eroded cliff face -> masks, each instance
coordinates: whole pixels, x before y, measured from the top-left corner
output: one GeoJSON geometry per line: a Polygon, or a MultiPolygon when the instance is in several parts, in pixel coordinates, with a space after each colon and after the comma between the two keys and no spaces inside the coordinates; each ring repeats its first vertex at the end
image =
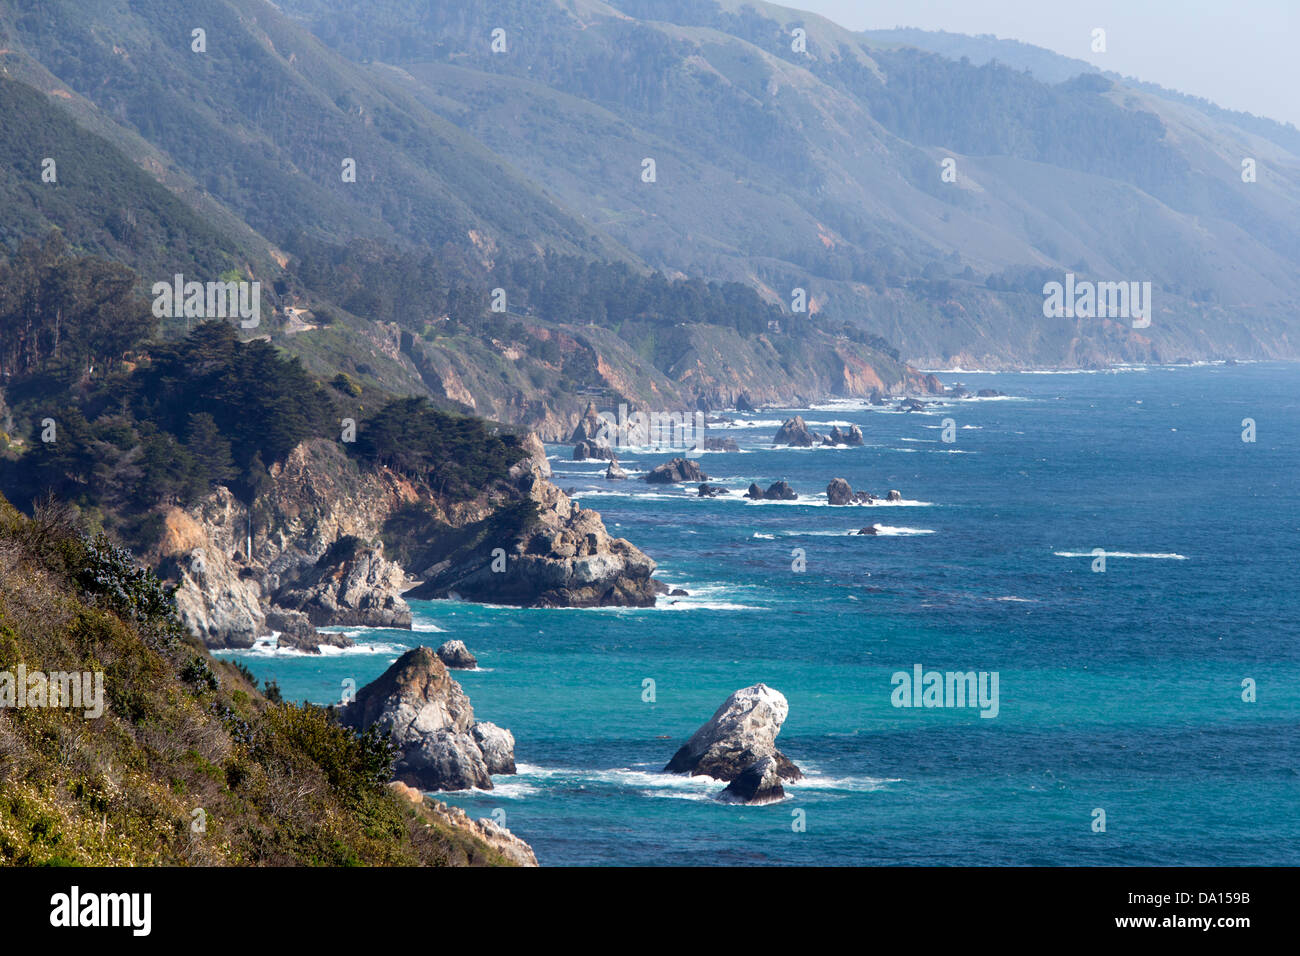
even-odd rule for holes
{"type": "MultiPolygon", "coordinates": [[[[247,647],[273,631],[272,623],[292,619],[309,628],[327,626],[411,627],[410,609],[402,595],[417,584],[413,597],[459,597],[470,600],[536,606],[652,605],[655,601],[654,562],[628,541],[609,536],[598,513],[574,505],[552,482],[542,443],[531,433],[523,444],[524,455],[502,482],[470,500],[448,501],[390,469],[361,467],[333,442],[317,440],[302,443],[269,474],[270,482],[249,509],[222,486],[189,510],[174,508],[165,515],[165,530],[154,557],[162,575],[176,584],[176,602],[185,625],[210,647],[247,647]],[[385,548],[392,541],[401,557],[385,548]]],[[[311,647],[312,641],[295,632],[295,645],[311,647]]]]}
{"type": "Polygon", "coordinates": [[[521,605],[558,607],[621,606],[651,606],[655,603],[654,562],[627,540],[610,536],[598,512],[576,505],[550,481],[544,451],[538,444],[532,456],[511,470],[519,497],[506,510],[465,526],[451,542],[451,550],[420,572],[425,581],[410,593],[413,598],[457,597],[468,600],[521,605]]]}
{"type": "Polygon", "coordinates": [[[694,325],[679,330],[680,340],[670,360],[649,361],[613,331],[594,327],[541,324],[527,327],[532,336],[554,342],[558,358],[548,362],[503,342],[490,346],[458,339],[432,342],[406,332],[402,339],[402,357],[433,395],[461,403],[476,414],[529,428],[547,442],[567,440],[588,400],[594,396],[603,407],[629,406],[666,411],[732,408],[744,401],[757,405],[796,406],[836,398],[861,398],[934,392],[936,384],[916,370],[867,345],[814,329],[750,336],[720,326],[694,325]]]}

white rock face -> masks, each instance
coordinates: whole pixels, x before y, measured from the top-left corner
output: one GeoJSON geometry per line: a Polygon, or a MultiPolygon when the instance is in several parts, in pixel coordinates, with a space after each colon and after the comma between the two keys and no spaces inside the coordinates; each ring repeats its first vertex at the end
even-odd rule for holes
{"type": "Polygon", "coordinates": [[[175,596],[178,614],[189,630],[211,647],[251,647],[257,638],[269,633],[261,603],[261,589],[255,580],[241,577],[239,567],[223,552],[214,548],[199,547],[177,558],[178,584],[175,596]]]}
{"type": "Polygon", "coordinates": [[[516,767],[514,755],[515,740],[511,732],[492,723],[480,721],[473,725],[471,733],[481,752],[489,774],[516,774],[516,767]]]}
{"type": "Polygon", "coordinates": [[[679,750],[665,768],[665,772],[712,776],[718,780],[733,781],[757,762],[769,757],[774,759],[779,776],[789,781],[802,778],[802,772],[776,748],[775,739],[788,714],[788,703],[784,695],[764,684],[760,683],[735,692],[723,703],[708,722],[699,728],[679,750]]]}
{"type": "Polygon", "coordinates": [[[439,658],[448,668],[459,669],[473,669],[477,667],[477,660],[462,641],[457,639],[445,641],[436,651],[439,658]]]}

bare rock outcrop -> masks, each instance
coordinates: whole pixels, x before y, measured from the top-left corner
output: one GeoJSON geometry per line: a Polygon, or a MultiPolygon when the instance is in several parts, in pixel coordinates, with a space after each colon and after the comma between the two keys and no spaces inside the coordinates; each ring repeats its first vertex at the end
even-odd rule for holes
{"type": "Polygon", "coordinates": [[[838,426],[834,426],[826,440],[829,445],[861,446],[864,444],[864,438],[860,426],[853,424],[842,431],[838,426]]]}
{"type": "Polygon", "coordinates": [[[828,504],[838,506],[853,503],[853,491],[849,483],[844,478],[835,478],[827,485],[827,492],[828,504]]]}
{"type": "Polygon", "coordinates": [[[422,571],[423,583],[407,593],[411,598],[458,598],[491,603],[549,607],[654,606],[655,592],[651,579],[656,563],[627,540],[610,536],[597,511],[580,507],[536,469],[526,470],[522,462],[516,479],[519,501],[457,531],[438,562],[422,571]]]}
{"type": "Polygon", "coordinates": [[[754,805],[775,802],[784,798],[785,793],[777,759],[767,755],[749,766],[729,784],[718,797],[721,802],[738,803],[754,805]]]}
{"type": "Polygon", "coordinates": [[[810,430],[801,416],[796,416],[785,421],[776,434],[773,440],[774,445],[783,445],[797,447],[810,447],[822,443],[822,436],[810,430]]]}
{"type": "Polygon", "coordinates": [[[280,648],[289,647],[311,654],[320,654],[322,646],[327,646],[344,648],[353,646],[354,642],[343,634],[320,631],[306,614],[300,611],[273,607],[266,613],[266,626],[278,634],[278,644],[280,648]]]}
{"type": "MultiPolygon", "coordinates": [[[[788,713],[788,702],[780,692],[760,683],[735,692],[719,707],[710,720],[698,729],[665,766],[664,772],[708,776],[728,782],[734,781],[756,764],[766,759],[773,760],[775,774],[780,780],[793,781],[804,776],[798,767],[776,748],[775,739],[788,713]]],[[[772,788],[762,785],[768,770],[759,770],[754,793],[768,792],[772,788]]],[[[748,782],[739,786],[733,796],[751,787],[748,782]]]]}
{"type": "Polygon", "coordinates": [[[406,575],[400,566],[384,558],[382,545],[371,546],[355,536],[345,536],[332,544],[311,570],[296,580],[292,586],[276,594],[275,602],[280,608],[302,611],[314,625],[352,625],[374,627],[411,628],[411,610],[400,594],[406,583],[406,575]]]}
{"type": "Polygon", "coordinates": [[[676,457],[667,462],[656,467],[644,476],[645,482],[663,484],[690,483],[706,481],[709,476],[703,472],[698,463],[680,457],[676,457]]]}
{"type": "Polygon", "coordinates": [[[421,646],[408,651],[374,681],[359,690],[355,700],[340,710],[339,719],[344,725],[363,730],[375,725],[388,732],[399,753],[393,772],[396,780],[424,790],[492,789],[491,772],[514,773],[513,735],[489,723],[478,729],[469,698],[431,648],[421,646]],[[487,755],[480,741],[487,742],[487,755]]]}
{"type": "Polygon", "coordinates": [[[445,642],[436,649],[437,656],[449,669],[473,669],[478,667],[478,661],[461,640],[453,639],[445,642]]]}

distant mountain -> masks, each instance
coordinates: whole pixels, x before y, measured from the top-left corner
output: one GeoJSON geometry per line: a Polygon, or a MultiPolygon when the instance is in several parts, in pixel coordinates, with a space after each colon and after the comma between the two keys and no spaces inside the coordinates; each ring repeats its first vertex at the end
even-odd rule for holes
{"type": "Polygon", "coordinates": [[[412,94],[506,157],[652,266],[743,280],[785,302],[794,286],[810,288],[817,309],[865,324],[923,363],[1065,363],[1215,354],[1294,355],[1290,321],[1296,299],[1300,158],[1288,148],[1203,109],[1099,76],[1051,84],[1018,69],[953,60],[847,31],[821,18],[769,4],[680,0],[510,4],[475,2],[433,8],[411,1],[285,0],[327,44],[382,76],[399,72],[412,94]],[[1151,280],[1158,296],[1156,320],[1142,334],[1089,321],[1047,320],[1041,315],[1043,274],[1061,278],[1067,270],[1095,280],[1151,280]],[[1259,182],[1241,182],[1242,159],[1258,161],[1259,182]],[[940,162],[956,159],[957,183],[941,182],[940,162]],[[655,158],[657,182],[641,182],[641,161],[655,158]],[[507,52],[492,53],[491,32],[506,30],[507,52]],[[806,30],[806,54],[792,49],[794,28],[806,30]]]}
{"type": "MultiPolygon", "coordinates": [[[[340,368],[395,393],[423,390],[534,424],[588,389],[618,391],[609,378],[560,359],[540,329],[606,328],[633,346],[626,382],[678,376],[685,340],[673,324],[749,328],[748,337],[836,337],[845,322],[861,331],[858,360],[885,366],[890,343],[905,359],[925,366],[1087,365],[1193,357],[1296,357],[1295,304],[1300,298],[1300,147],[1287,127],[1093,72],[1025,44],[905,30],[862,34],[781,6],[737,0],[521,0],[431,5],[413,0],[203,0],[180,8],[163,0],[111,0],[88,11],[71,0],[46,0],[39,14],[0,3],[0,67],[148,173],[220,236],[200,245],[275,285],[276,304],[318,309],[319,321],[269,322],[266,331],[318,373],[340,368]],[[605,268],[744,284],[761,298],[719,293],[726,317],[679,285],[654,308],[627,316],[563,291],[575,272],[537,278],[548,252],[605,268]],[[1152,282],[1155,312],[1149,329],[1120,320],[1045,318],[1043,285],[1070,272],[1086,281],[1152,282]],[[437,338],[458,357],[481,355],[453,381],[429,382],[415,359],[437,338]],[[360,242],[380,265],[348,290],[324,276],[360,242]],[[505,290],[509,314],[489,313],[488,293],[505,290]],[[1256,162],[1258,182],[1242,182],[1244,159],[1256,162]],[[194,52],[193,30],[204,29],[205,52],[194,52]],[[345,181],[346,161],[355,160],[356,182],[345,181]]],[[[64,227],[78,248],[121,258],[151,281],[175,245],[124,246],[106,209],[64,227]]],[[[31,205],[6,238],[10,244],[53,220],[31,205]]],[[[609,276],[583,287],[622,288],[609,276]]],[[[783,370],[797,390],[797,366],[783,370]]]]}

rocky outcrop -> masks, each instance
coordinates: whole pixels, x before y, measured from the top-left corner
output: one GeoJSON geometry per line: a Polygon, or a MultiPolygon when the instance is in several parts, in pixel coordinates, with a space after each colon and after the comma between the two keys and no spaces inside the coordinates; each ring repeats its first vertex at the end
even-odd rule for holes
{"type": "Polygon", "coordinates": [[[718,438],[705,437],[705,450],[709,451],[728,452],[734,452],[739,451],[739,447],[735,439],[730,437],[718,438]]]}
{"type": "MultiPolygon", "coordinates": [[[[522,458],[478,498],[444,501],[428,487],[383,467],[363,469],[333,442],[312,440],[297,446],[282,464],[273,465],[250,522],[248,508],[221,487],[188,511],[174,508],[164,516],[165,532],[152,557],[163,577],[175,583],[178,609],[189,630],[211,647],[249,647],[259,638],[279,630],[282,644],[312,651],[324,644],[343,644],[347,638],[314,632],[326,625],[410,627],[410,611],[401,593],[414,582],[406,569],[426,572],[422,597],[446,597],[454,593],[471,600],[545,606],[650,605],[655,601],[649,582],[655,564],[629,542],[608,535],[598,513],[577,507],[551,483],[545,449],[534,434],[521,439],[522,458]],[[385,556],[381,542],[387,540],[396,514],[402,517],[394,550],[406,568],[385,556]],[[498,547],[508,555],[509,575],[495,574],[498,547]],[[281,627],[267,624],[267,615],[277,613],[281,627]]],[[[614,462],[610,474],[625,474],[614,462]]]]}
{"type": "Polygon", "coordinates": [[[277,643],[280,648],[292,648],[311,654],[320,654],[322,646],[345,648],[353,646],[354,642],[343,634],[319,631],[306,614],[300,611],[272,607],[267,613],[266,626],[278,634],[277,643]]]}
{"type": "Polygon", "coordinates": [[[860,446],[864,445],[864,438],[860,426],[853,424],[846,429],[842,430],[838,426],[834,426],[826,440],[827,444],[835,445],[860,446]]]}
{"type": "Polygon", "coordinates": [[[453,639],[445,642],[437,648],[436,653],[440,660],[450,669],[476,669],[478,665],[477,659],[468,649],[463,641],[453,639]]]}
{"type": "Polygon", "coordinates": [[[784,422],[773,439],[773,444],[797,447],[811,447],[821,443],[823,437],[810,430],[801,416],[797,416],[784,422]]]}
{"type": "Polygon", "coordinates": [[[575,444],[583,442],[594,443],[601,439],[607,439],[605,432],[606,425],[599,415],[594,403],[589,402],[584,412],[569,437],[569,441],[575,444]]]}
{"type": "Polygon", "coordinates": [[[606,480],[626,480],[629,474],[620,466],[618,461],[614,460],[610,464],[606,471],[605,476],[606,480]]]}
{"type": "Polygon", "coordinates": [[[200,547],[175,557],[160,570],[162,576],[177,578],[175,601],[178,615],[189,631],[211,648],[250,648],[257,638],[269,633],[261,603],[261,588],[255,579],[242,573],[243,569],[224,553],[209,547],[200,547]]]}
{"type": "Polygon", "coordinates": [[[422,646],[405,653],[377,679],[359,690],[355,700],[340,710],[339,719],[345,725],[362,731],[375,725],[388,733],[399,754],[393,768],[394,779],[423,790],[492,789],[491,766],[512,768],[498,773],[514,772],[513,737],[506,731],[489,724],[478,731],[469,698],[433,650],[422,646]],[[480,739],[488,742],[489,753],[486,757],[480,739]]]}
{"type": "Polygon", "coordinates": [[[514,754],[515,740],[511,732],[492,723],[479,721],[472,725],[471,734],[479,747],[489,774],[516,774],[516,767],[514,754]]]}
{"type": "Polygon", "coordinates": [[[773,757],[767,755],[749,766],[726,787],[717,799],[723,802],[757,805],[775,802],[784,799],[785,794],[777,760],[773,757]]]}
{"type": "Polygon", "coordinates": [[[892,502],[902,501],[902,496],[901,492],[895,489],[891,489],[887,494],[887,501],[892,502]]]}
{"type": "Polygon", "coordinates": [[[659,483],[663,484],[676,483],[699,482],[707,480],[709,476],[702,471],[697,462],[677,457],[664,464],[659,465],[644,476],[644,480],[650,483],[659,483]]]}
{"type": "Polygon", "coordinates": [[[496,850],[509,861],[519,866],[535,867],[539,865],[533,850],[527,843],[490,818],[471,819],[462,809],[429,798],[429,805],[445,822],[460,829],[467,830],[496,850]]]}
{"type": "Polygon", "coordinates": [[[746,497],[756,500],[796,500],[798,496],[786,481],[782,480],[773,483],[765,490],[761,489],[756,483],[752,483],[746,493],[746,497]]]}
{"type": "Polygon", "coordinates": [[[765,490],[763,496],[765,500],[796,500],[798,496],[786,481],[782,480],[773,483],[769,488],[765,490]]]}
{"type": "Polygon", "coordinates": [[[281,608],[302,611],[314,625],[350,625],[376,627],[411,628],[411,610],[400,594],[406,584],[406,575],[400,566],[383,558],[383,545],[371,546],[355,536],[346,536],[333,543],[311,570],[276,595],[275,601],[281,608]]]}
{"type": "Polygon", "coordinates": [[[580,441],[575,445],[572,456],[573,461],[597,460],[618,461],[615,451],[607,445],[599,444],[594,441],[580,441]]]}
{"type": "Polygon", "coordinates": [[[597,512],[576,505],[543,475],[538,465],[527,467],[527,459],[514,472],[519,500],[457,530],[439,547],[440,559],[420,572],[425,582],[407,593],[414,598],[456,598],[493,603],[548,607],[653,606],[656,597],[651,579],[656,564],[627,540],[610,536],[597,512]]]}
{"type": "Polygon", "coordinates": [[[872,525],[861,528],[857,533],[859,535],[879,535],[879,525],[872,525]]]}
{"type": "Polygon", "coordinates": [[[409,786],[401,781],[391,781],[388,786],[394,793],[414,806],[426,808],[434,814],[437,821],[456,830],[463,831],[499,853],[509,862],[519,866],[537,867],[538,863],[533,850],[527,843],[490,818],[476,819],[470,818],[464,811],[428,797],[418,788],[409,786]]]}
{"type": "Polygon", "coordinates": [[[698,490],[698,497],[716,497],[730,494],[729,490],[723,487],[706,483],[700,483],[698,490]]]}
{"type": "Polygon", "coordinates": [[[844,478],[835,478],[827,485],[827,492],[828,504],[836,506],[847,505],[853,502],[853,492],[849,483],[844,478]]]}
{"type": "MultiPolygon", "coordinates": [[[[719,707],[710,720],[698,729],[665,766],[664,772],[708,776],[725,781],[735,781],[757,764],[769,759],[773,762],[775,775],[779,780],[794,781],[804,776],[798,767],[776,748],[775,739],[788,713],[788,702],[780,692],[760,683],[735,692],[719,707]]],[[[771,795],[770,781],[764,784],[769,772],[765,767],[752,774],[733,793],[733,797],[752,790],[755,794],[771,795]]]]}

